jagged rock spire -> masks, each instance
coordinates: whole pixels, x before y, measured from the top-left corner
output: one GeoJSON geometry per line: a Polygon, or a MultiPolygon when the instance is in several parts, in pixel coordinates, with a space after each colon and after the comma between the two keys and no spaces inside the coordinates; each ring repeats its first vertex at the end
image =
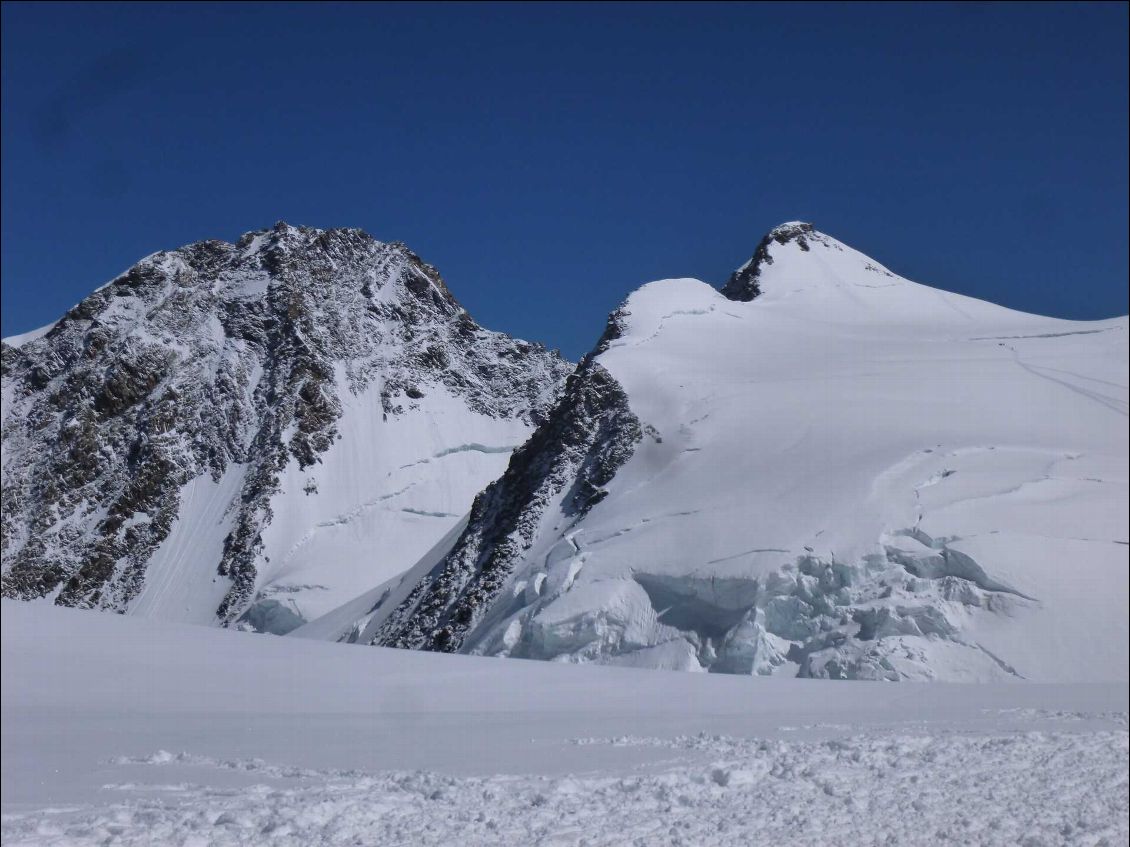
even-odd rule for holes
{"type": "Polygon", "coordinates": [[[816,233],[811,223],[794,221],[784,223],[770,230],[761,240],[752,257],[743,266],[733,273],[721,290],[723,295],[732,300],[748,302],[760,295],[760,276],[763,266],[774,262],[769,247],[774,243],[784,245],[794,241],[802,251],[809,251],[808,237],[816,233]]]}

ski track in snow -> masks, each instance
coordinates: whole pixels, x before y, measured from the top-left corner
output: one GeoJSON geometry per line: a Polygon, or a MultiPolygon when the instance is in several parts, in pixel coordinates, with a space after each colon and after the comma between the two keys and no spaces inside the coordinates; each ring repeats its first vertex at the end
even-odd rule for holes
{"type": "Polygon", "coordinates": [[[1021,368],[1034,376],[1062,386],[1072,392],[1095,402],[1125,417],[1130,417],[1126,401],[1119,398],[1109,396],[1093,390],[1089,390],[1065,380],[1054,377],[1041,372],[1045,370],[1051,370],[1061,373],[1069,373],[1061,370],[1034,365],[1024,361],[1015,348],[1009,347],[1012,352],[1016,362],[1021,368]]]}
{"type": "MultiPolygon", "coordinates": [[[[574,739],[574,745],[669,747],[673,759],[622,775],[452,777],[424,771],[373,773],[295,768],[257,760],[224,760],[165,752],[112,762],[156,771],[157,782],[107,784],[104,792],[129,798],[102,806],[57,808],[3,816],[3,844],[48,847],[106,844],[125,845],[452,845],[840,845],[953,843],[971,845],[1117,845],[1129,838],[1126,730],[1083,731],[1022,731],[1005,734],[909,734],[904,730],[817,741],[759,740],[707,735],[669,739],[630,737],[574,739]],[[262,781],[242,788],[205,786],[177,779],[184,767],[239,771],[262,781]]],[[[1033,709],[1030,718],[1081,720],[1097,716],[1050,715],[1033,709]]]]}
{"type": "Polygon", "coordinates": [[[1062,332],[1044,333],[1020,335],[998,336],[981,336],[970,338],[971,341],[988,340],[1013,340],[1038,338],[1036,339],[1057,338],[1070,336],[1094,334],[1112,331],[1116,328],[1109,327],[1100,329],[1068,331],[1062,332]]]}

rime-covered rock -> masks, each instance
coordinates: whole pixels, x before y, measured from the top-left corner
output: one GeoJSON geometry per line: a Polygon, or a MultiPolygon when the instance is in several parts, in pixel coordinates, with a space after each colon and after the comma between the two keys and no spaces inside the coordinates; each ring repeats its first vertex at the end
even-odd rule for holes
{"type": "Polygon", "coordinates": [[[554,351],[481,328],[456,301],[437,271],[400,243],[383,244],[357,229],[321,230],[280,224],[235,242],[206,241],[150,256],[86,298],[50,327],[3,343],[3,595],[197,622],[237,622],[281,632],[408,567],[449,529],[556,400],[571,366],[554,351]]]}

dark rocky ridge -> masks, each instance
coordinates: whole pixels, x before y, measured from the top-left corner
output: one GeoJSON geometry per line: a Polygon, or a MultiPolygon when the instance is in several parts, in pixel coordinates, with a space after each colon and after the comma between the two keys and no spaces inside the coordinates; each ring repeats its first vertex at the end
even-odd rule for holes
{"type": "Polygon", "coordinates": [[[772,230],[763,237],[750,260],[741,268],[733,273],[721,290],[722,294],[731,300],[749,302],[761,294],[760,277],[763,267],[774,262],[769,250],[773,243],[784,245],[795,241],[800,249],[807,252],[810,248],[809,239],[821,237],[810,223],[795,222],[780,225],[772,230]]]}
{"type": "Polygon", "coordinates": [[[466,637],[497,598],[516,565],[532,543],[542,516],[557,498],[566,520],[577,521],[604,497],[604,487],[631,456],[642,435],[640,424],[628,407],[626,396],[617,381],[589,356],[568,379],[563,397],[529,441],[513,454],[505,474],[476,497],[466,529],[443,560],[422,579],[369,640],[370,644],[456,653],[466,637]]]}
{"type": "Polygon", "coordinates": [[[337,440],[342,388],[358,393],[378,379],[385,417],[406,413],[434,385],[442,385],[478,414],[537,422],[555,398],[570,367],[555,351],[481,329],[455,300],[436,270],[399,243],[383,244],[357,229],[320,230],[279,224],[270,230],[246,234],[235,244],[209,240],[148,257],[71,309],[44,337],[1,350],[5,399],[2,543],[2,595],[27,599],[54,594],[56,604],[124,611],[143,585],[147,563],[178,515],[180,486],[203,473],[217,480],[234,465],[245,466],[240,504],[217,569],[232,585],[217,614],[224,623],[236,619],[251,599],[263,528],[271,519],[270,499],[288,462],[311,466],[337,440]]]}

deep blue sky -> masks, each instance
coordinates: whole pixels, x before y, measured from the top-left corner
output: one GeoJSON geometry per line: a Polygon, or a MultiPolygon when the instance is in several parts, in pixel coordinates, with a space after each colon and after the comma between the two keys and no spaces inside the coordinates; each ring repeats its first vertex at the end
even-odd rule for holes
{"type": "Polygon", "coordinates": [[[607,312],[640,282],[688,274],[718,283],[749,256],[763,232],[780,221],[802,218],[914,279],[1031,311],[1078,319],[1127,313],[1127,4],[543,6],[49,5],[3,4],[3,335],[43,325],[144,254],[211,236],[229,240],[280,220],[316,226],[360,226],[382,240],[403,240],[439,269],[479,322],[580,355],[599,335],[607,312]]]}

